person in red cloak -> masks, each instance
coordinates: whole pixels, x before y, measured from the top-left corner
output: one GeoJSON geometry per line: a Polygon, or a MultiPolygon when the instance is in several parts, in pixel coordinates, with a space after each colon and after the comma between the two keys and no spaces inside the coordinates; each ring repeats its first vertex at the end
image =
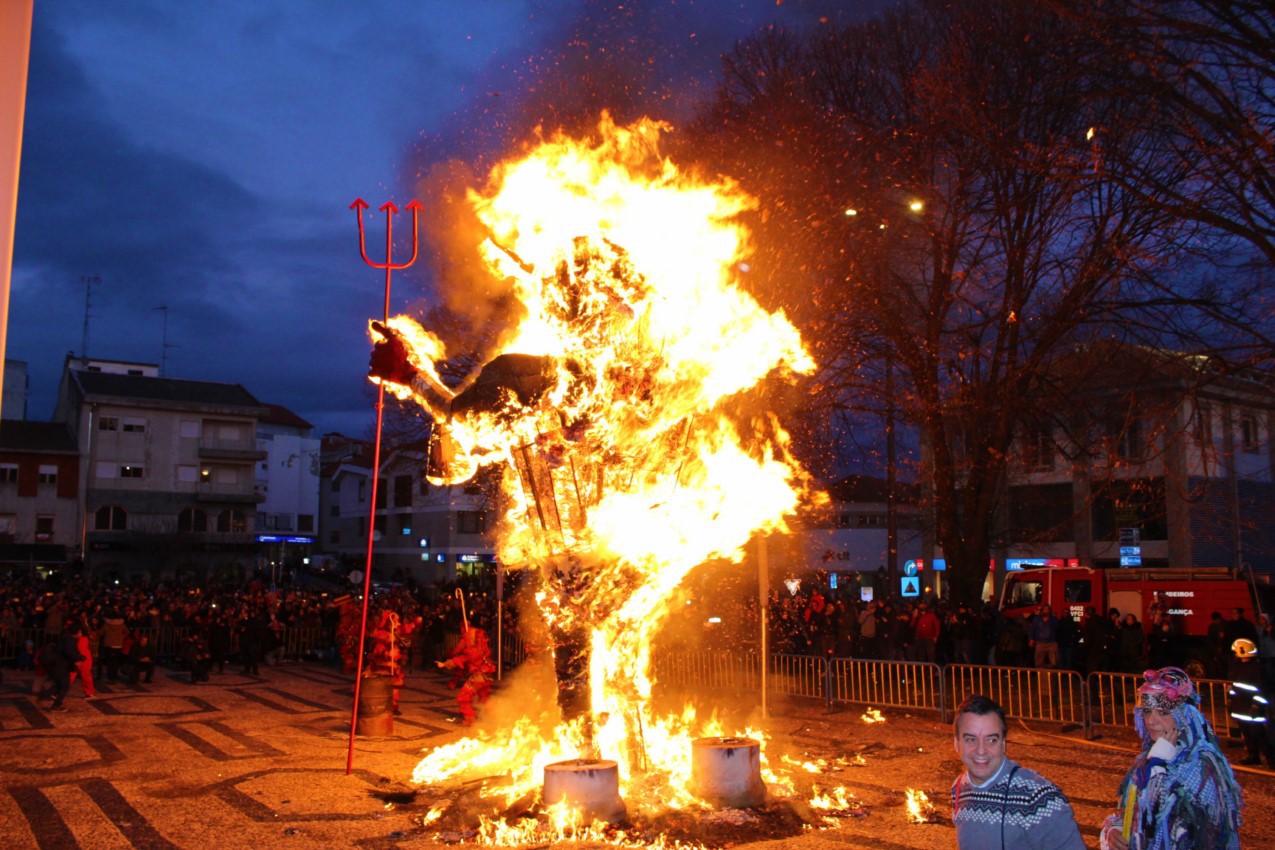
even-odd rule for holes
{"type": "Polygon", "coordinates": [[[482,703],[488,699],[492,685],[491,675],[496,669],[492,661],[490,647],[486,633],[478,627],[466,626],[456,647],[448,661],[435,662],[440,668],[454,670],[449,688],[454,689],[459,686],[457,700],[465,725],[471,725],[476,718],[475,702],[482,703]]]}

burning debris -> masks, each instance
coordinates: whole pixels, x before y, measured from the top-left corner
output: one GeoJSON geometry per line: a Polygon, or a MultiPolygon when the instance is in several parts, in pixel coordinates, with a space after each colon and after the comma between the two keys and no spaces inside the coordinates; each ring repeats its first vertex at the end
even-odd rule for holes
{"type": "MultiPolygon", "coordinates": [[[[492,275],[509,283],[522,309],[520,320],[476,373],[452,389],[437,370],[448,354],[441,339],[406,316],[373,325],[372,378],[400,398],[415,400],[435,423],[430,478],[439,483],[463,482],[483,466],[500,467],[507,511],[498,533],[499,560],[508,568],[536,571],[540,580],[536,599],[552,649],[556,713],[529,712],[496,737],[481,733],[428,754],[413,773],[415,783],[456,782],[497,773],[501,783],[483,783],[484,795],[508,805],[538,794],[550,803],[550,767],[577,762],[612,764],[620,793],[597,816],[608,823],[706,804],[717,781],[704,775],[692,784],[695,739],[748,742],[715,748],[746,754],[747,774],[720,781],[739,788],[727,802],[760,805],[774,776],[784,794],[792,785],[765,768],[764,734],[748,729],[726,738],[719,722],[698,718],[693,710],[662,716],[652,707],[651,648],[678,586],[693,568],[714,559],[738,561],[754,533],[782,530],[805,492],[805,475],[789,454],[785,431],[755,393],[745,414],[742,396],[769,376],[813,369],[798,333],[782,314],[767,312],[738,284],[748,236],[736,217],[755,203],[729,181],[695,181],[657,154],[663,125],[647,120],[621,128],[604,116],[596,137],[581,141],[557,135],[496,168],[485,191],[470,191],[469,204],[488,234],[480,252],[492,275]]],[[[552,793],[587,810],[584,791],[561,793],[552,793]]]]}
{"type": "Polygon", "coordinates": [[[917,789],[907,788],[906,793],[906,803],[909,821],[915,823],[928,823],[935,822],[937,818],[937,812],[934,806],[930,802],[924,791],[917,789]]]}
{"type": "Polygon", "coordinates": [[[884,722],[885,718],[880,711],[869,706],[861,717],[864,723],[869,724],[884,722]]]}

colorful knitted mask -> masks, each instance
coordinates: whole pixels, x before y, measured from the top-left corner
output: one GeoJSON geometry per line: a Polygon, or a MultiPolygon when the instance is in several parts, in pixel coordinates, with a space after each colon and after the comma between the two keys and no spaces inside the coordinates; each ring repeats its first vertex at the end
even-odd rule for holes
{"type": "Polygon", "coordinates": [[[1140,709],[1156,709],[1171,712],[1185,704],[1198,705],[1199,698],[1187,673],[1178,667],[1166,667],[1159,670],[1147,670],[1143,673],[1145,681],[1138,689],[1140,709]]]}

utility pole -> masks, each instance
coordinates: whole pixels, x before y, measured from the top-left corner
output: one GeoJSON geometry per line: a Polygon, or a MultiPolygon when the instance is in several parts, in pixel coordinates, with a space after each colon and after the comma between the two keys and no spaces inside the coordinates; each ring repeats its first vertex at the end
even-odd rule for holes
{"type": "Polygon", "coordinates": [[[898,543],[896,451],[894,382],[893,375],[893,354],[887,354],[885,365],[886,421],[885,426],[886,452],[887,561],[888,593],[893,593],[899,588],[898,579],[898,543]]]}

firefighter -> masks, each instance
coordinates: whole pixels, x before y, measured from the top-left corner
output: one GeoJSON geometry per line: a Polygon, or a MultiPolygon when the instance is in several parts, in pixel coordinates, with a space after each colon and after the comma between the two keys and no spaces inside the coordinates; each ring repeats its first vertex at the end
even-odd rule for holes
{"type": "Polygon", "coordinates": [[[1231,649],[1234,656],[1231,661],[1230,676],[1232,684],[1228,692],[1228,712],[1233,721],[1240,725],[1248,756],[1240,763],[1244,765],[1260,765],[1264,756],[1269,766],[1275,767],[1275,751],[1268,736],[1268,727],[1270,720],[1270,703],[1267,695],[1263,692],[1257,646],[1254,642],[1246,638],[1234,640],[1231,649]]]}

